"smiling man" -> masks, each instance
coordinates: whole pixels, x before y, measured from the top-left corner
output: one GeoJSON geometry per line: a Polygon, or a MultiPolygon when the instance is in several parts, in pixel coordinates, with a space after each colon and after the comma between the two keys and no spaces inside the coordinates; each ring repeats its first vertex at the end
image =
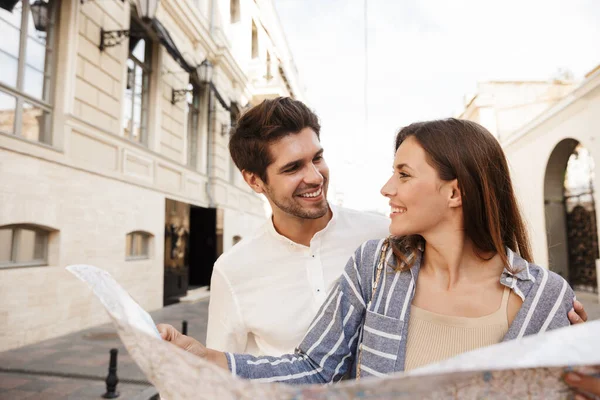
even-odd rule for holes
{"type": "Polygon", "coordinates": [[[267,100],[247,111],[240,119],[230,141],[230,154],[248,184],[256,193],[265,195],[272,209],[272,217],[254,235],[247,237],[219,258],[215,265],[211,285],[207,340],[207,347],[223,351],[275,356],[292,352],[301,341],[315,315],[355,249],[368,239],[387,237],[389,221],[386,217],[338,208],[327,203],[329,171],[320,142],[320,127],[317,116],[301,102],[288,98],[267,100]]]}

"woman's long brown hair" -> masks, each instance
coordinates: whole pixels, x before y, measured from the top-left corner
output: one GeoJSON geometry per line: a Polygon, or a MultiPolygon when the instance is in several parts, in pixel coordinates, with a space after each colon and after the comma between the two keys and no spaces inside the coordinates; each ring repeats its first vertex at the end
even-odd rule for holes
{"type": "MultiPolygon", "coordinates": [[[[506,267],[511,269],[504,247],[509,247],[527,261],[533,262],[528,235],[515,196],[505,155],[500,145],[491,133],[477,123],[452,118],[448,119],[414,123],[401,129],[396,136],[395,150],[409,137],[414,137],[426,152],[428,163],[436,169],[440,178],[445,181],[456,180],[461,192],[465,235],[473,242],[479,254],[498,254],[506,267]]],[[[398,269],[403,270],[410,268],[416,260],[416,253],[423,244],[423,239],[419,234],[394,238],[391,242],[393,251],[398,261],[398,269]]]]}

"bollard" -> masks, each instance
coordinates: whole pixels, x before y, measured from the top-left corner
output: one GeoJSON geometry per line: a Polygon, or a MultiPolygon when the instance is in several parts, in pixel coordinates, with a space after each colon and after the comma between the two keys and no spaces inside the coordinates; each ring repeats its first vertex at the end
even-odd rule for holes
{"type": "Polygon", "coordinates": [[[186,320],[183,320],[182,323],[182,334],[187,335],[187,326],[188,324],[186,320]]]}
{"type": "Polygon", "coordinates": [[[103,398],[112,399],[119,397],[120,394],[116,391],[117,383],[118,385],[117,368],[117,361],[118,349],[110,349],[110,359],[107,378],[106,379],[106,393],[102,396],[103,398]]]}

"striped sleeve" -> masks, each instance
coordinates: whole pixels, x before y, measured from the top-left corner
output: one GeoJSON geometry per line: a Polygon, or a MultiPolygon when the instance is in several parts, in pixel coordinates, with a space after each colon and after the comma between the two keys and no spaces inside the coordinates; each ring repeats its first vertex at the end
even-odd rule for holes
{"type": "Polygon", "coordinates": [[[571,325],[567,314],[573,308],[574,292],[567,282],[561,277],[555,273],[544,268],[536,266],[532,266],[532,272],[536,275],[535,282],[527,293],[523,304],[513,323],[510,328],[505,340],[536,334],[571,325]]]}
{"type": "Polygon", "coordinates": [[[317,314],[303,340],[296,350],[296,353],[279,357],[255,357],[247,355],[226,353],[230,370],[234,375],[263,382],[281,382],[297,384],[306,383],[324,383],[340,380],[353,364],[360,330],[363,322],[365,310],[365,301],[360,271],[361,247],[348,262],[342,275],[317,314]]]}

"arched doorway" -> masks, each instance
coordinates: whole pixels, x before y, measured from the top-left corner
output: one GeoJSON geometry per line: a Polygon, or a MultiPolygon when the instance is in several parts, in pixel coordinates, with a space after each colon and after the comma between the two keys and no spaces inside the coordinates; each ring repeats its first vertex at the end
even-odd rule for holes
{"type": "Polygon", "coordinates": [[[596,261],[599,257],[593,180],[594,162],[587,149],[574,139],[564,139],[554,148],[547,165],[544,185],[546,228],[550,269],[567,279],[574,289],[591,292],[597,292],[596,261]]]}

